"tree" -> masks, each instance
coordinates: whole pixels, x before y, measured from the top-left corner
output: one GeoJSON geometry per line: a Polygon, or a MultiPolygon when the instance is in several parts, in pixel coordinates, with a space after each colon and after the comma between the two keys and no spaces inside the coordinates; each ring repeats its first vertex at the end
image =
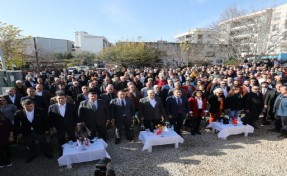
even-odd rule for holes
{"type": "Polygon", "coordinates": [[[15,64],[17,68],[18,67],[23,65],[24,63],[23,61],[25,57],[24,54],[25,49],[27,46],[25,42],[23,42],[31,37],[29,36],[23,36],[21,33],[23,32],[19,28],[9,24],[0,22],[0,47],[2,48],[4,57],[7,67],[8,68],[12,68],[12,64],[15,64]]]}
{"type": "Polygon", "coordinates": [[[72,60],[70,59],[74,58],[73,53],[71,52],[61,52],[59,53],[53,53],[53,57],[57,60],[59,61],[68,60],[72,60]]]}
{"type": "Polygon", "coordinates": [[[118,64],[122,66],[127,68],[128,66],[131,67],[152,66],[156,65],[160,63],[160,59],[159,58],[163,53],[163,52],[155,48],[149,46],[142,42],[119,42],[114,45],[114,46],[104,49],[99,55],[99,59],[100,59],[106,62],[118,64]]]}
{"type": "Polygon", "coordinates": [[[72,53],[74,58],[77,60],[79,60],[79,63],[77,64],[84,65],[92,64],[96,61],[97,55],[91,52],[85,51],[76,51],[72,53]]]}
{"type": "Polygon", "coordinates": [[[280,44],[280,40],[282,39],[283,35],[282,30],[278,29],[276,27],[271,26],[272,13],[273,11],[272,9],[268,9],[255,12],[252,13],[245,10],[240,10],[235,6],[231,6],[223,11],[219,20],[219,21],[214,23],[211,27],[213,30],[217,31],[219,35],[217,39],[219,43],[227,44],[227,57],[230,59],[236,59],[240,62],[247,58],[253,58],[255,62],[255,60],[264,56],[271,55],[275,53],[280,44]]]}

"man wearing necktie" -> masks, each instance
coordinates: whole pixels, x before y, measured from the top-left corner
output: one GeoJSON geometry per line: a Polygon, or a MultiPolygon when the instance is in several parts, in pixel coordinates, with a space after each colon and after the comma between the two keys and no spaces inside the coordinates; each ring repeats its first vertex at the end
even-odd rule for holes
{"type": "Polygon", "coordinates": [[[182,97],[182,91],[179,89],[174,89],[173,94],[173,96],[169,96],[166,101],[166,113],[170,121],[171,125],[173,125],[176,133],[177,132],[180,136],[181,134],[181,130],[183,123],[184,118],[186,118],[187,117],[190,110],[188,102],[186,98],[184,97],[182,97]]]}
{"type": "Polygon", "coordinates": [[[116,137],[115,144],[119,144],[121,140],[122,132],[123,129],[125,129],[126,138],[130,141],[132,142],[134,141],[134,137],[132,123],[135,112],[134,106],[132,101],[130,98],[126,98],[126,92],[122,91],[119,91],[117,95],[119,97],[117,98],[112,100],[110,104],[111,116],[112,121],[115,123],[116,131],[116,137]]]}
{"type": "Polygon", "coordinates": [[[47,113],[43,110],[39,108],[35,108],[35,104],[32,99],[25,98],[27,99],[23,99],[21,103],[24,109],[20,110],[18,110],[15,114],[14,122],[15,134],[19,136],[18,137],[22,136],[24,141],[25,146],[26,144],[27,154],[26,163],[30,162],[36,158],[36,140],[39,141],[39,142],[41,149],[46,157],[50,159],[53,158],[49,147],[46,141],[46,139],[45,134],[49,133],[49,129],[47,123],[47,113]]]}
{"type": "Polygon", "coordinates": [[[88,100],[83,101],[80,103],[79,110],[79,116],[82,122],[84,122],[86,126],[91,132],[91,138],[97,137],[101,138],[105,140],[107,139],[107,129],[106,127],[109,122],[110,117],[109,116],[109,110],[107,104],[104,100],[98,99],[98,93],[93,91],[88,93],[88,100]]]}
{"type": "Polygon", "coordinates": [[[265,102],[267,98],[268,93],[273,89],[270,89],[268,86],[268,82],[264,81],[262,82],[261,83],[260,92],[262,93],[264,102],[263,117],[260,118],[260,120],[261,126],[268,125],[270,125],[270,123],[271,122],[267,121],[268,112],[268,108],[269,107],[265,106],[265,102]]]}

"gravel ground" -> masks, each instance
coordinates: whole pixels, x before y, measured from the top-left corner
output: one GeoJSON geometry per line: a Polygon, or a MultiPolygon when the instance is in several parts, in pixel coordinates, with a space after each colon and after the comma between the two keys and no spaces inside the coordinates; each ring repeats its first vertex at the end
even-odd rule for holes
{"type": "MultiPolygon", "coordinates": [[[[112,166],[117,175],[130,176],[154,176],[166,176],[170,175],[175,176],[185,176],[196,175],[203,176],[207,175],[216,176],[242,175],[255,176],[287,176],[286,166],[287,156],[287,139],[280,139],[276,137],[280,134],[266,131],[272,126],[261,127],[252,134],[247,137],[240,135],[231,136],[225,141],[217,138],[217,135],[207,130],[202,130],[202,135],[191,136],[190,134],[184,134],[184,143],[179,145],[179,149],[175,149],[173,145],[157,146],[153,147],[153,152],[141,151],[143,144],[139,141],[132,143],[123,139],[119,145],[115,145],[113,137],[107,141],[108,145],[107,150],[112,159],[112,166]]],[[[0,169],[0,176],[17,176],[29,176],[92,176],[95,169],[95,162],[90,162],[79,164],[74,164],[72,169],[68,169],[64,167],[58,167],[56,158],[49,160],[40,155],[31,163],[25,164],[24,147],[18,147],[13,149],[14,151],[13,166],[9,168],[0,169]]],[[[109,135],[113,135],[111,130],[109,135]]]]}

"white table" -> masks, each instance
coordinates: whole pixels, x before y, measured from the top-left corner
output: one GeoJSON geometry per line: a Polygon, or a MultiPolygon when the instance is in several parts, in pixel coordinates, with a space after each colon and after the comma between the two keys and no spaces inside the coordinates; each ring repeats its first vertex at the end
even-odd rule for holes
{"type": "Polygon", "coordinates": [[[233,135],[241,134],[244,133],[244,136],[247,137],[248,135],[248,133],[253,133],[255,128],[249,125],[237,124],[238,125],[228,124],[221,124],[218,122],[213,122],[206,127],[211,128],[212,128],[213,133],[217,130],[219,131],[218,136],[218,138],[225,140],[226,140],[228,136],[233,135]]]}
{"type": "Polygon", "coordinates": [[[175,132],[173,131],[163,131],[162,134],[158,135],[155,133],[145,131],[141,131],[139,135],[139,140],[141,140],[144,144],[142,151],[143,150],[148,150],[148,152],[152,152],[152,146],[160,145],[175,144],[175,148],[178,148],[178,144],[184,142],[184,139],[175,132]]]}
{"type": "Polygon", "coordinates": [[[97,160],[107,157],[107,158],[111,158],[110,157],[106,150],[104,149],[108,146],[106,142],[102,139],[93,139],[94,143],[90,144],[87,148],[86,146],[86,150],[81,150],[81,148],[77,148],[77,144],[78,143],[74,142],[70,144],[67,143],[62,146],[63,148],[63,156],[61,156],[58,160],[59,167],[60,166],[67,165],[67,168],[72,168],[72,164],[75,163],[79,163],[86,162],[90,161],[97,160]]]}

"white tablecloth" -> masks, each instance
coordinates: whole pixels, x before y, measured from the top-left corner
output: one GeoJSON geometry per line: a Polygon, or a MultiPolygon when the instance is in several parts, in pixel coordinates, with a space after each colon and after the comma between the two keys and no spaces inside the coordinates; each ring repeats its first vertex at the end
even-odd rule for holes
{"type": "Polygon", "coordinates": [[[106,152],[105,148],[108,146],[106,142],[102,139],[98,139],[96,140],[92,140],[95,142],[86,147],[86,150],[81,150],[81,148],[77,148],[77,143],[75,142],[71,144],[69,144],[67,143],[62,146],[63,148],[63,156],[62,156],[58,159],[58,163],[60,166],[67,165],[68,168],[72,168],[72,164],[74,163],[78,163],[91,161],[100,159],[105,158],[105,157],[110,158],[109,154],[106,152]]]}
{"type": "Polygon", "coordinates": [[[229,135],[235,135],[244,133],[244,136],[247,137],[248,135],[248,133],[253,133],[255,128],[249,125],[237,124],[238,125],[228,124],[221,124],[218,122],[213,122],[206,127],[211,128],[213,129],[213,133],[216,130],[221,131],[218,134],[218,138],[220,138],[224,140],[226,140],[229,135]]]}
{"type": "Polygon", "coordinates": [[[171,144],[175,144],[175,148],[178,148],[178,144],[184,142],[184,139],[175,132],[173,131],[163,131],[161,135],[157,135],[154,133],[149,132],[145,131],[141,131],[139,135],[139,140],[141,140],[144,144],[142,151],[143,150],[147,150],[150,152],[152,152],[152,146],[161,145],[171,144]]]}

